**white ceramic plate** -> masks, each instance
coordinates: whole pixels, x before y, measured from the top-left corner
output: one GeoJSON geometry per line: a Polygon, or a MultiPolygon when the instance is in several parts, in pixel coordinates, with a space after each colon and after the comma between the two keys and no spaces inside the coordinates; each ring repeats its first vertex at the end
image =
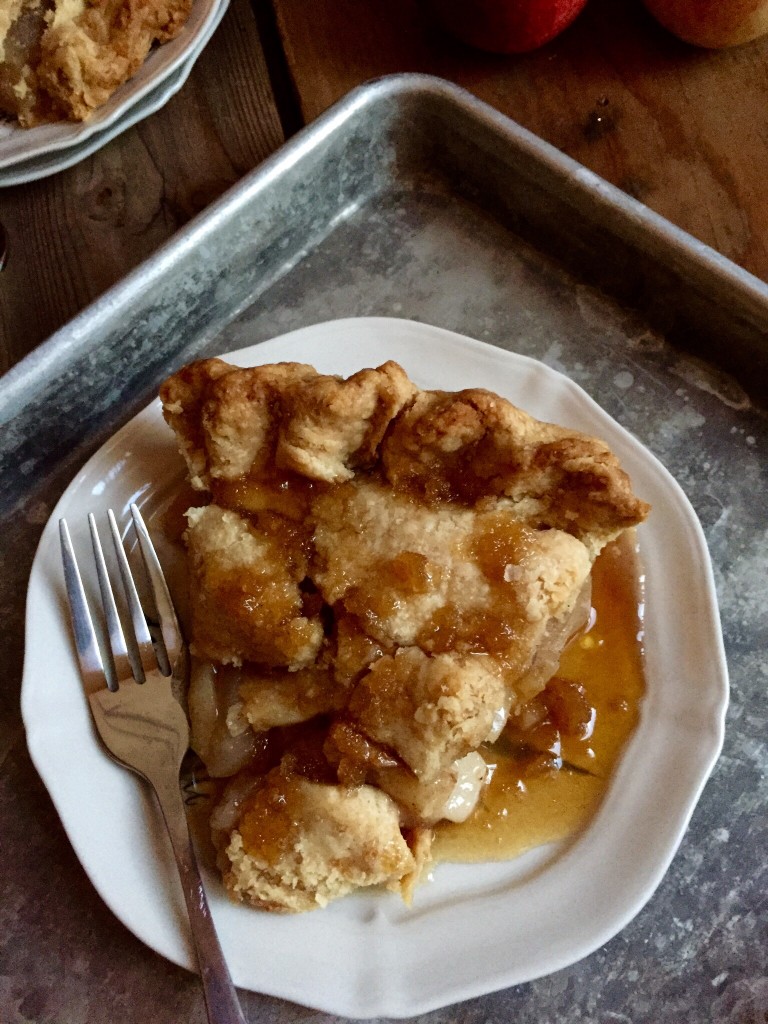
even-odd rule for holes
{"type": "MultiPolygon", "coordinates": [[[[395,894],[371,892],[346,898],[323,910],[299,916],[272,916],[229,903],[216,878],[206,878],[213,914],[237,985],[349,1017],[405,1017],[533,979],[573,963],[606,942],[642,908],[667,870],[721,746],[728,687],[710,560],[699,523],[681,489],[660,463],[570,380],[537,362],[428,325],[373,317],[319,324],[229,356],[242,366],[289,359],[312,363],[321,371],[346,374],[394,357],[421,386],[454,390],[472,385],[494,389],[537,416],[601,436],[612,446],[631,475],[636,492],[654,505],[652,515],[638,532],[647,575],[646,623],[648,690],[639,725],[596,817],[576,843],[540,850],[510,863],[469,866],[440,865],[408,909],[395,894]]],[[[29,749],[86,872],[116,916],[145,943],[174,962],[190,967],[192,958],[179,887],[160,821],[142,785],[106,757],[95,740],[74,657],[65,610],[57,531],[58,517],[66,516],[85,552],[85,513],[112,507],[124,517],[130,500],[150,511],[182,475],[174,441],[155,402],[121,430],[90,460],[65,492],[43,533],[29,583],[22,706],[29,749]]]]}
{"type": "Polygon", "coordinates": [[[0,122],[0,169],[6,168],[82,144],[115,125],[125,114],[183,66],[192,56],[196,57],[211,34],[211,26],[221,15],[222,0],[195,0],[187,22],[177,37],[151,51],[144,63],[134,76],[117,90],[110,99],[85,122],[79,123],[62,122],[23,129],[9,122],[0,122]]]}

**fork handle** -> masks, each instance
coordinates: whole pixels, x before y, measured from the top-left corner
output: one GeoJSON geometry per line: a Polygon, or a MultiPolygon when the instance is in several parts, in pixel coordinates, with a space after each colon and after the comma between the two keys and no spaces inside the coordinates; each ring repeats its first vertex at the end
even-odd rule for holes
{"type": "Polygon", "coordinates": [[[201,976],[209,1024],[246,1024],[239,1002],[218,938],[208,904],[192,844],[180,789],[164,779],[148,780],[155,791],[171,842],[186,903],[191,930],[201,976]]]}

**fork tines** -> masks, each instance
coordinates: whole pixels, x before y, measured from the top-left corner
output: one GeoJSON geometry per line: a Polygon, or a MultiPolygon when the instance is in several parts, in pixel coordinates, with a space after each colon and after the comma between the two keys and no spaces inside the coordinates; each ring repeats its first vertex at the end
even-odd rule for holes
{"type": "Polygon", "coordinates": [[[77,652],[85,683],[107,683],[110,689],[115,689],[120,680],[131,678],[143,683],[147,673],[158,667],[164,675],[169,675],[181,648],[181,632],[167,585],[146,526],[136,505],[131,505],[131,513],[151,594],[159,622],[161,635],[154,644],[113,511],[107,513],[110,533],[121,580],[126,620],[131,627],[127,642],[94,515],[89,513],[88,519],[102,608],[108,639],[108,667],[106,671],[68,528],[65,519],[60,519],[60,533],[65,580],[77,652]]]}

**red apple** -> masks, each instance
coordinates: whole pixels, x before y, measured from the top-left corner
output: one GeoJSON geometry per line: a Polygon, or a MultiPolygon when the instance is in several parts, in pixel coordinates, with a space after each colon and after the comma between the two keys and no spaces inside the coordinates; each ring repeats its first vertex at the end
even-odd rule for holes
{"type": "Polygon", "coordinates": [[[644,0],[646,7],[663,26],[686,42],[708,48],[719,48],[737,45],[751,41],[768,32],[768,0],[644,0]]]}
{"type": "Polygon", "coordinates": [[[428,0],[427,5],[443,28],[466,43],[481,49],[499,53],[520,53],[532,50],[549,41],[571,24],[586,4],[588,0],[428,0]]]}

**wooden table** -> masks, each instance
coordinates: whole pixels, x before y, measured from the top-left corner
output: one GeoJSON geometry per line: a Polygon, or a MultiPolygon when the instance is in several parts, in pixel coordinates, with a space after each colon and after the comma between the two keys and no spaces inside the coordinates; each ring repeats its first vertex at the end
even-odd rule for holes
{"type": "Polygon", "coordinates": [[[261,0],[235,0],[180,93],[164,108],[73,168],[40,181],[0,191],[0,219],[9,235],[10,257],[0,281],[0,372],[6,370],[170,237],[183,224],[355,85],[382,74],[420,70],[455,81],[760,277],[768,281],[768,211],[763,184],[768,158],[767,74],[768,38],[733,50],[706,53],[678,42],[653,22],[638,0],[592,0],[573,27],[547,47],[526,56],[506,57],[475,52],[440,33],[428,20],[417,0],[312,0],[261,0]]]}

